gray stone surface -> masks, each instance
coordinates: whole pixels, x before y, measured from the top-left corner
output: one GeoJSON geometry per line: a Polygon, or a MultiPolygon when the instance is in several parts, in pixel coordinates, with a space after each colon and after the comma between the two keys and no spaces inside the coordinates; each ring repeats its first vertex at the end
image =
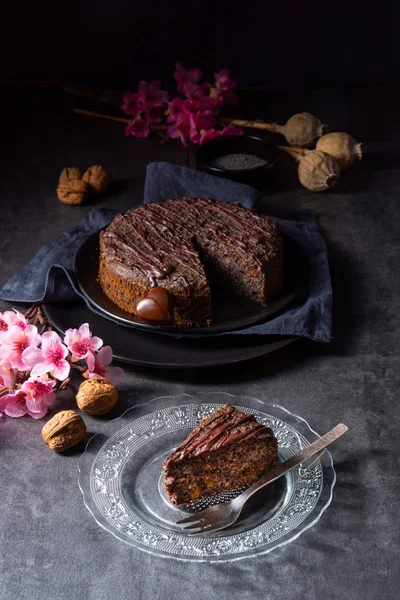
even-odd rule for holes
{"type": "MultiPolygon", "coordinates": [[[[173,599],[207,598],[229,600],[244,598],[384,600],[400,597],[399,562],[399,383],[400,278],[398,269],[400,232],[398,199],[400,188],[399,126],[394,109],[379,126],[368,116],[377,97],[387,102],[388,91],[384,86],[367,98],[355,90],[336,92],[334,106],[323,92],[314,92],[295,106],[286,104],[286,116],[304,107],[329,117],[337,129],[345,128],[364,140],[365,161],[344,175],[336,191],[325,195],[314,194],[298,186],[293,175],[295,167],[285,157],[277,189],[263,198],[263,206],[270,214],[285,215],[294,207],[315,208],[329,247],[335,290],[335,339],[328,346],[302,341],[277,354],[234,367],[207,371],[173,372],[128,368],[120,403],[111,416],[118,416],[128,407],[160,395],[218,390],[253,396],[278,403],[306,418],[320,434],[342,420],[351,430],[332,450],[338,481],[332,503],[317,525],[290,544],[264,557],[227,564],[194,564],[162,559],[131,549],[98,526],[83,504],[77,481],[77,467],[81,448],[62,457],[49,451],[41,440],[41,421],[5,418],[0,425],[0,600],[45,600],[173,599]]],[[[0,286],[46,242],[80,220],[92,206],[72,207],[61,205],[55,195],[58,174],[64,166],[105,165],[116,183],[99,204],[123,209],[140,202],[146,163],[157,159],[185,164],[185,152],[175,143],[160,146],[158,140],[126,140],[119,124],[72,115],[71,109],[78,101],[55,92],[33,92],[29,88],[4,97],[6,124],[3,140],[6,150],[1,173],[0,286]]],[[[73,396],[69,392],[58,398],[56,408],[73,408],[73,396]]],[[[100,430],[103,420],[86,417],[90,434],[100,430]]],[[[391,93],[393,107],[399,102],[391,93]]],[[[0,302],[0,311],[10,307],[0,302]]]]}

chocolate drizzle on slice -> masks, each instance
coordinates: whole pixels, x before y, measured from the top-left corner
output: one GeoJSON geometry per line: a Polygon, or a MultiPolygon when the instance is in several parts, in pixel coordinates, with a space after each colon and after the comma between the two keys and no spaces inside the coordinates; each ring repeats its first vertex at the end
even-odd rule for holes
{"type": "Polygon", "coordinates": [[[198,427],[197,426],[180,446],[168,456],[167,462],[181,460],[190,455],[198,455],[209,450],[220,448],[234,442],[243,441],[250,439],[257,435],[273,436],[272,430],[257,422],[254,415],[245,415],[230,405],[226,404],[216,411],[209,417],[203,420],[198,427]]]}

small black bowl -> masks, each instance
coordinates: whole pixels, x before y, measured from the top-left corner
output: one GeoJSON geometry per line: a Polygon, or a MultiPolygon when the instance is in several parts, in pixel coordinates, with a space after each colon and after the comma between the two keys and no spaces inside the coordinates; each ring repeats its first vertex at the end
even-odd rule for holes
{"type": "Polygon", "coordinates": [[[279,160],[278,149],[274,144],[260,137],[256,136],[242,135],[244,136],[233,135],[231,136],[223,136],[206,142],[197,149],[195,157],[196,161],[196,168],[203,172],[253,186],[260,191],[264,191],[274,183],[279,160]],[[262,159],[266,161],[264,165],[251,168],[241,169],[228,169],[213,165],[215,159],[231,154],[242,154],[251,155],[262,159]]]}

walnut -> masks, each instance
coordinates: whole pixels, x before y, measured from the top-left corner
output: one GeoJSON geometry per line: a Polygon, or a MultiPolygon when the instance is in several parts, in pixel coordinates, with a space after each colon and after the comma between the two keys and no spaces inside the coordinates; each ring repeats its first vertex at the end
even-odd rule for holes
{"type": "Polygon", "coordinates": [[[115,406],[118,399],[118,391],[115,386],[105,379],[95,378],[91,378],[81,383],[76,398],[78,407],[84,412],[91,415],[102,415],[108,413],[115,406]]]}
{"type": "Polygon", "coordinates": [[[62,202],[66,204],[73,205],[80,205],[84,202],[88,195],[89,189],[87,183],[86,183],[80,179],[63,179],[59,184],[57,189],[57,193],[58,199],[62,202]]]}
{"type": "Polygon", "coordinates": [[[66,410],[58,413],[46,423],[42,430],[42,436],[44,440],[49,447],[56,452],[62,452],[78,444],[86,436],[86,427],[84,422],[80,416],[74,411],[70,410],[66,410]]]}
{"type": "Polygon", "coordinates": [[[69,167],[71,168],[64,168],[61,173],[59,180],[60,182],[71,179],[81,179],[82,177],[81,173],[79,169],[74,167],[69,167]]]}
{"type": "Polygon", "coordinates": [[[84,174],[82,178],[89,186],[91,192],[96,193],[101,193],[105,191],[109,183],[109,178],[105,170],[101,165],[95,165],[88,168],[84,174]]]}

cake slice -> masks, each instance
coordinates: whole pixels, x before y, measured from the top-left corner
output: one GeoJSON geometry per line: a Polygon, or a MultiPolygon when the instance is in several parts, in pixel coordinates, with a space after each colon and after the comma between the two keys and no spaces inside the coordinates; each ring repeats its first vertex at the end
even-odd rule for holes
{"type": "Polygon", "coordinates": [[[246,414],[226,403],[214,411],[210,416],[205,418],[174,451],[167,456],[164,462],[165,489],[171,503],[175,505],[185,504],[218,493],[231,490],[244,485],[250,485],[259,479],[265,470],[272,468],[278,464],[278,443],[271,429],[258,422],[253,415],[246,414]]]}

